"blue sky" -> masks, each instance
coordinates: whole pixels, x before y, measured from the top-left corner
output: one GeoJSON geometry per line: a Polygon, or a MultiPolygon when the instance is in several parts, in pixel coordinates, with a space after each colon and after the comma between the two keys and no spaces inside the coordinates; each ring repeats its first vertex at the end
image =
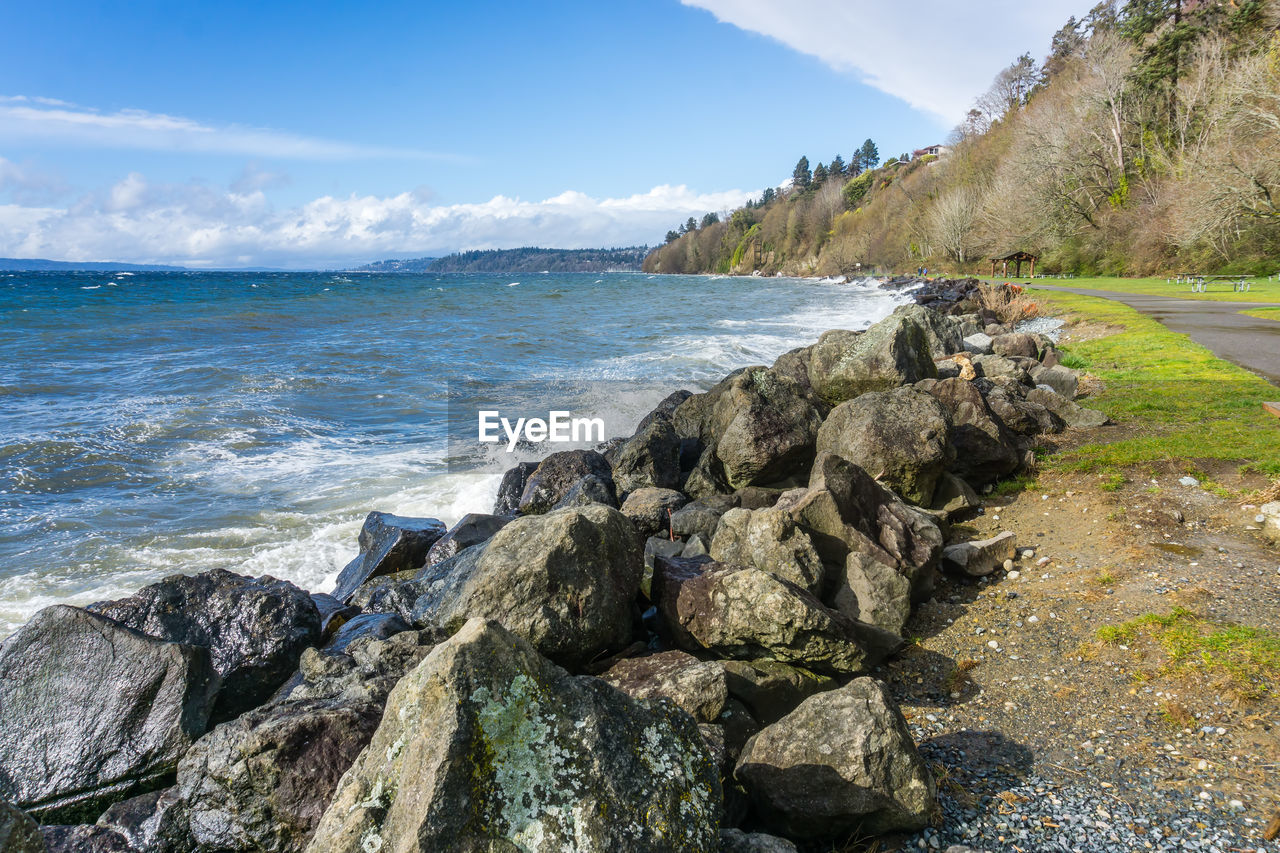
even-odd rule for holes
{"type": "Polygon", "coordinates": [[[852,0],[618,0],[608,3],[157,3],[51,2],[0,9],[0,255],[216,265],[333,266],[384,258],[526,244],[577,246],[654,242],[686,216],[730,207],[787,177],[800,153],[824,162],[872,137],[886,156],[940,140],[995,73],[1025,49],[1042,56],[1052,32],[1084,4],[1054,0],[1030,8],[1000,0],[980,11],[931,0],[907,8],[852,0]]]}

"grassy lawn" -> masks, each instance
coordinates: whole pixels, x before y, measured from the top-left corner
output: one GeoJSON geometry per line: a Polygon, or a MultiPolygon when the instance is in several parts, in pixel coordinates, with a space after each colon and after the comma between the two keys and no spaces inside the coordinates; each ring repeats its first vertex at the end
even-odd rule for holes
{"type": "Polygon", "coordinates": [[[1272,477],[1280,475],[1280,421],[1262,411],[1261,402],[1280,399],[1280,389],[1248,372],[1214,356],[1210,351],[1122,304],[1096,297],[1040,291],[1033,296],[1045,312],[1122,328],[1118,333],[1063,346],[1068,364],[1100,378],[1106,388],[1081,402],[1102,411],[1127,429],[1115,440],[1092,443],[1051,456],[1043,462],[1045,467],[1097,472],[1116,477],[1124,467],[1168,460],[1184,462],[1189,473],[1195,471],[1195,460],[1227,460],[1272,477]]]}
{"type": "Polygon", "coordinates": [[[1218,301],[1267,302],[1280,303],[1280,280],[1252,279],[1251,291],[1238,293],[1232,290],[1232,284],[1228,282],[1210,283],[1208,293],[1193,293],[1188,285],[1174,283],[1163,278],[1106,278],[1050,279],[1037,279],[1030,282],[1033,287],[1038,285],[1059,286],[1086,289],[1108,290],[1117,292],[1169,296],[1186,299],[1218,301]]]}
{"type": "Polygon", "coordinates": [[[1262,308],[1242,311],[1241,313],[1251,316],[1280,322],[1280,307],[1274,308],[1262,308]]]}

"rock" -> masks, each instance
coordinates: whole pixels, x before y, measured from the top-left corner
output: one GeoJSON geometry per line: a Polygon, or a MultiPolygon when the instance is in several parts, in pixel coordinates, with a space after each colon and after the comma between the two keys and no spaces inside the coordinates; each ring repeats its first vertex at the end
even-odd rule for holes
{"type": "Polygon", "coordinates": [[[282,693],[273,700],[274,705],[288,701],[337,699],[350,706],[371,705],[381,707],[390,691],[398,681],[427,655],[441,637],[434,631],[404,631],[382,639],[369,635],[355,638],[341,651],[308,649],[300,661],[300,680],[286,693],[282,693]]]}
{"type": "Polygon", "coordinates": [[[92,604],[88,609],[156,639],[206,648],[222,685],[213,711],[212,722],[229,719],[265,701],[295,671],[302,651],[321,642],[320,615],[310,595],[292,584],[266,576],[254,579],[218,569],[191,576],[173,575],[122,600],[92,604]]]}
{"type": "Polygon", "coordinates": [[[789,512],[777,509],[750,510],[735,507],[722,516],[711,541],[710,556],[720,562],[752,567],[767,572],[771,572],[817,595],[821,593],[824,579],[823,564],[808,535],[797,527],[789,512]]]}
{"type": "Polygon", "coordinates": [[[38,825],[33,819],[11,804],[0,800],[0,851],[7,853],[45,853],[46,847],[38,825]]]}
{"type": "Polygon", "coordinates": [[[382,717],[382,707],[374,703],[353,704],[337,700],[300,699],[253,710],[203,736],[182,759],[178,769],[178,790],[186,809],[191,835],[203,850],[279,853],[304,850],[341,777],[369,742],[382,717]]]}
{"type": "Polygon", "coordinates": [[[618,504],[613,483],[593,475],[586,475],[574,483],[566,494],[551,507],[551,511],[572,507],[579,507],[596,504],[617,508],[618,504]]]}
{"type": "Polygon", "coordinates": [[[703,662],[685,652],[676,650],[620,661],[599,677],[636,699],[667,698],[702,723],[716,722],[728,698],[725,670],[718,662],[703,662]]]}
{"type": "Polygon", "coordinates": [[[321,640],[328,638],[335,632],[349,619],[360,612],[360,609],[343,603],[327,593],[311,593],[310,596],[317,609],[320,618],[321,628],[321,640]]]}
{"type": "Polygon", "coordinates": [[[737,829],[723,829],[721,833],[721,845],[720,850],[724,853],[798,853],[798,848],[791,842],[784,839],[762,833],[747,833],[737,829]]]}
{"type": "Polygon", "coordinates": [[[720,520],[724,513],[738,505],[737,497],[730,495],[715,495],[694,500],[673,513],[670,520],[672,533],[678,537],[690,537],[697,534],[704,534],[709,540],[713,538],[720,520]]]}
{"type": "Polygon", "coordinates": [[[926,380],[918,386],[943,404],[949,415],[948,441],[954,450],[954,461],[950,466],[950,471],[972,484],[980,486],[1015,472],[1021,464],[1021,456],[1013,435],[1006,430],[974,383],[956,379],[937,381],[926,380]]]}
{"type": "Polygon", "coordinates": [[[680,553],[681,558],[687,558],[709,557],[710,553],[710,541],[702,532],[689,537],[680,553]]]}
{"type": "Polygon", "coordinates": [[[1189,476],[1184,476],[1178,480],[1180,485],[1187,487],[1196,487],[1200,485],[1199,479],[1189,476]]]}
{"type": "Polygon", "coordinates": [[[774,506],[782,493],[780,489],[756,486],[748,486],[736,491],[734,495],[737,499],[737,505],[747,509],[766,509],[774,506]]]}
{"type": "Polygon", "coordinates": [[[129,849],[138,853],[187,853],[193,846],[188,827],[186,812],[175,787],[131,798],[113,805],[98,819],[97,826],[108,829],[123,838],[129,849]]]}
{"type": "Polygon", "coordinates": [[[931,358],[935,360],[948,357],[964,350],[962,325],[956,318],[924,306],[912,304],[898,307],[893,314],[916,323],[924,330],[931,358]]]}
{"type": "Polygon", "coordinates": [[[339,654],[344,652],[358,640],[367,639],[384,640],[399,633],[412,630],[412,626],[396,614],[386,613],[366,613],[355,617],[347,622],[320,651],[325,654],[339,654]]]}
{"type": "Polygon", "coordinates": [[[791,379],[761,367],[751,367],[736,376],[720,394],[711,413],[715,452],[728,487],[732,489],[773,483],[785,478],[795,470],[807,468],[813,456],[815,439],[822,421],[811,392],[791,379]]]}
{"type": "Polygon", "coordinates": [[[971,360],[978,376],[983,378],[994,379],[1003,377],[1028,387],[1034,386],[1034,382],[1027,371],[1013,360],[999,355],[975,355],[971,360]]]}
{"type": "Polygon", "coordinates": [[[1275,542],[1280,543],[1280,501],[1265,503],[1259,509],[1259,515],[1263,516],[1262,528],[1264,535],[1275,542]]]}
{"type": "Polygon", "coordinates": [[[126,839],[111,829],[94,825],[51,825],[41,827],[44,845],[39,850],[46,850],[50,853],[137,853],[128,846],[126,839]]]}
{"type": "Polygon", "coordinates": [[[992,340],[992,351],[999,356],[1010,357],[1015,356],[1038,359],[1039,353],[1039,347],[1036,338],[1029,334],[1017,333],[1010,333],[994,336],[992,340]]]}
{"type": "Polygon", "coordinates": [[[1068,400],[1072,400],[1076,397],[1079,381],[1077,374],[1071,369],[1061,366],[1050,367],[1039,365],[1032,368],[1029,372],[1034,382],[1038,385],[1046,385],[1068,400]]]}
{"type": "Polygon", "coordinates": [[[900,639],[829,609],[808,592],[776,575],[755,569],[712,562],[704,563],[674,558],[657,560],[651,591],[664,631],[680,647],[690,651],[705,651],[723,658],[752,659],[766,657],[827,672],[854,673],[876,664],[902,645],[900,639]]]}
{"type": "Polygon", "coordinates": [[[992,344],[994,339],[982,332],[976,332],[965,337],[963,340],[964,349],[969,352],[980,355],[993,354],[992,344]]]}
{"type": "Polygon", "coordinates": [[[1101,412],[1083,407],[1074,402],[1047,388],[1038,387],[1029,391],[1026,396],[1028,402],[1041,405],[1058,417],[1069,427],[1079,429],[1091,429],[1100,427],[1110,423],[1110,419],[1101,412]]]}
{"type": "Polygon", "coordinates": [[[620,495],[626,495],[642,487],[673,489],[681,484],[680,453],[680,440],[669,417],[652,413],[631,438],[624,442],[610,458],[612,466],[612,478],[620,495]]]}
{"type": "Polygon", "coordinates": [[[584,663],[607,649],[625,647],[631,640],[634,602],[642,576],[642,544],[632,524],[618,511],[598,504],[515,519],[487,542],[423,571],[420,582],[426,585],[411,614],[416,625],[454,632],[470,618],[495,618],[555,661],[573,665],[584,663]]]}
{"type": "Polygon", "coordinates": [[[984,395],[990,409],[1009,432],[1025,437],[1033,437],[1040,434],[1061,432],[1065,425],[1063,421],[1042,405],[1024,399],[1031,389],[1024,389],[1015,393],[1001,387],[992,387],[984,395]]]}
{"type": "MultiPolygon", "coordinates": [[[[594,477],[612,493],[614,488],[611,469],[607,460],[598,452],[586,450],[574,450],[553,453],[541,462],[529,476],[518,505],[518,511],[525,515],[546,513],[563,500],[584,477],[594,477]]],[[[607,504],[617,507],[616,493],[607,504]]]]}
{"type": "Polygon", "coordinates": [[[514,515],[497,515],[477,513],[467,513],[438,540],[432,545],[427,555],[425,565],[430,566],[456,555],[460,551],[488,540],[513,519],[514,515]]]}
{"type": "Polygon", "coordinates": [[[682,389],[671,393],[666,397],[647,415],[642,419],[637,428],[637,434],[641,432],[655,420],[663,418],[673,421],[676,411],[683,402],[694,395],[687,390],[682,389]]]}
{"type": "Polygon", "coordinates": [[[920,505],[931,505],[934,488],[941,474],[955,458],[948,441],[950,426],[948,414],[944,406],[928,394],[913,388],[901,388],[886,392],[870,392],[834,408],[818,432],[817,447],[819,452],[830,452],[866,469],[908,501],[920,505]]]}
{"type": "Polygon", "coordinates": [[[630,493],[621,508],[622,514],[632,521],[639,533],[646,537],[668,532],[670,528],[670,517],[673,512],[688,503],[688,498],[680,492],[670,489],[643,487],[630,493]]]}
{"type": "Polygon", "coordinates": [[[360,553],[339,574],[333,596],[346,603],[356,589],[372,578],[420,568],[425,564],[431,546],[446,533],[445,525],[435,518],[408,518],[380,512],[372,512],[367,516],[358,538],[360,553]]]}
{"type": "Polygon", "coordinates": [[[573,677],[541,658],[530,645],[493,622],[471,620],[396,686],[372,742],[344,777],[308,849],[314,853],[360,853],[371,850],[420,851],[453,850],[713,850],[717,845],[721,792],[715,766],[691,717],[668,703],[641,703],[592,677],[573,677]]]}
{"type": "Polygon", "coordinates": [[[948,472],[944,472],[936,487],[932,509],[945,513],[950,518],[982,506],[981,499],[968,483],[962,479],[948,472]]]}
{"type": "Polygon", "coordinates": [[[810,697],[788,716],[761,731],[747,745],[737,765],[736,777],[746,786],[766,826],[794,838],[826,838],[855,831],[864,836],[896,831],[913,831],[925,827],[936,802],[935,785],[910,736],[907,725],[884,684],[871,678],[860,678],[839,689],[810,697]]]}
{"type": "Polygon", "coordinates": [[[730,695],[742,701],[760,723],[768,726],[793,711],[800,702],[812,695],[836,688],[839,684],[834,678],[768,659],[760,659],[753,661],[726,661],[722,664],[727,687],[730,695]]]}
{"type": "MultiPolygon", "coordinates": [[[[414,605],[426,588],[427,583],[416,580],[433,566],[421,571],[402,572],[373,579],[364,584],[351,596],[350,603],[365,612],[394,614],[407,622],[412,622],[412,613],[414,605]]],[[[472,549],[465,549],[458,554],[465,554],[472,549]]]]}
{"type": "Polygon", "coordinates": [[[813,390],[827,404],[834,406],[867,392],[887,390],[937,375],[927,331],[917,322],[904,314],[894,314],[860,333],[836,330],[824,333],[810,349],[808,360],[808,374],[813,390]]]}
{"type": "Polygon", "coordinates": [[[718,496],[731,491],[726,481],[722,465],[716,455],[715,446],[707,446],[700,454],[680,488],[683,493],[695,499],[718,496]]]}
{"type": "Polygon", "coordinates": [[[1011,531],[1005,531],[989,539],[959,543],[945,547],[942,554],[942,564],[945,568],[960,572],[971,577],[978,577],[988,575],[1003,564],[1004,560],[1012,560],[1016,553],[1015,536],[1011,531]]]}
{"type": "Polygon", "coordinates": [[[0,796],[47,821],[93,819],[113,800],[153,786],[175,767],[179,758],[205,729],[219,682],[206,648],[159,641],[119,624],[107,617],[77,608],[58,605],[41,610],[0,647],[0,796]]]}
{"type": "Polygon", "coordinates": [[[496,516],[505,516],[514,515],[518,510],[521,498],[530,476],[538,466],[538,462],[521,462],[506,471],[500,483],[492,514],[496,516]]]}

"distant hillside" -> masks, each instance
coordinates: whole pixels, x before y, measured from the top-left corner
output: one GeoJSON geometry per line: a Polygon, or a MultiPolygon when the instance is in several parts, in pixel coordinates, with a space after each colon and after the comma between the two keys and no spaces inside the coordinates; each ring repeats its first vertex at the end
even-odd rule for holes
{"type": "Polygon", "coordinates": [[[0,270],[8,271],[181,271],[187,268],[176,266],[135,264],[114,262],[68,262],[43,259],[28,259],[0,258],[0,270]]]}
{"type": "Polygon", "coordinates": [[[508,273],[549,272],[602,272],[640,269],[649,247],[639,246],[626,248],[569,250],[526,247],[517,249],[473,251],[453,254],[442,258],[424,258],[408,260],[387,260],[360,267],[356,271],[423,273],[428,272],[508,273]]]}

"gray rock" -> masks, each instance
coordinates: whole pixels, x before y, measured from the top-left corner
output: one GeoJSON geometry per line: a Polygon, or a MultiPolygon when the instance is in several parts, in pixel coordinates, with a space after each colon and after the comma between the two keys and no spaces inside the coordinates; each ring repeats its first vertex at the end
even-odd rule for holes
{"type": "Polygon", "coordinates": [[[460,551],[488,540],[513,519],[514,515],[497,515],[477,513],[467,513],[430,547],[425,563],[428,567],[456,555],[460,551]]]}
{"type": "Polygon", "coordinates": [[[373,849],[404,851],[469,850],[713,850],[717,847],[721,793],[716,768],[691,717],[667,703],[640,703],[593,677],[573,677],[541,658],[529,644],[492,622],[472,620],[396,686],[374,739],[344,777],[308,849],[314,853],[361,853],[373,849]]]}
{"type": "Polygon", "coordinates": [[[540,514],[548,512],[568,496],[584,477],[594,477],[613,494],[607,505],[617,506],[611,467],[605,457],[595,451],[583,450],[555,452],[541,462],[529,476],[519,502],[518,511],[523,515],[540,514]]]}
{"type": "Polygon", "coordinates": [[[935,360],[948,357],[964,350],[962,324],[956,318],[922,305],[909,304],[895,308],[894,315],[915,322],[924,330],[931,358],[935,360]]]}
{"type": "Polygon", "coordinates": [[[766,825],[792,838],[824,838],[855,831],[863,835],[920,829],[926,825],[936,801],[935,785],[910,736],[907,725],[884,684],[871,678],[859,678],[842,688],[810,697],[788,716],[761,731],[747,744],[737,766],[736,777],[746,786],[766,825]]]}
{"type": "Polygon", "coordinates": [[[822,421],[811,391],[789,378],[762,367],[751,367],[736,376],[720,394],[711,413],[715,453],[729,489],[768,484],[784,479],[796,470],[806,468],[813,457],[815,439],[822,421]]]}
{"type": "Polygon", "coordinates": [[[408,518],[380,512],[372,512],[367,516],[358,538],[360,552],[339,574],[333,596],[342,601],[348,601],[357,588],[372,578],[420,568],[424,565],[431,546],[446,533],[445,525],[435,518],[408,518]]]}
{"type": "Polygon", "coordinates": [[[100,615],[77,608],[58,605],[41,610],[0,647],[0,796],[48,822],[94,819],[113,800],[154,785],[175,768],[179,758],[205,729],[219,683],[206,648],[158,641],[100,615]]]}
{"type": "Polygon", "coordinates": [[[126,839],[111,829],[89,824],[80,825],[49,825],[41,827],[45,847],[40,848],[50,853],[137,853],[134,849],[128,846],[126,839]]]}
{"type": "Polygon", "coordinates": [[[552,506],[550,511],[572,507],[579,507],[595,504],[618,508],[618,503],[615,488],[611,480],[606,480],[594,475],[586,475],[575,482],[566,494],[552,506]]]}
{"type": "Polygon", "coordinates": [[[863,332],[831,331],[823,334],[808,352],[808,374],[812,388],[823,401],[834,406],[870,391],[884,391],[937,375],[927,331],[917,322],[904,314],[894,314],[863,332]]]}
{"type": "Polygon", "coordinates": [[[956,458],[949,442],[950,421],[946,408],[930,395],[914,388],[900,388],[892,391],[867,393],[834,408],[818,432],[818,452],[830,452],[864,468],[907,500],[918,505],[931,506],[934,488],[941,474],[956,458]]]}
{"type": "Polygon", "coordinates": [[[1005,560],[1011,560],[1016,556],[1015,537],[1011,531],[1004,531],[996,536],[985,540],[978,540],[960,543],[948,546],[943,549],[942,560],[943,567],[973,577],[986,576],[1003,564],[1005,560]]]}
{"type": "Polygon", "coordinates": [[[956,476],[948,472],[944,472],[935,489],[934,500],[932,509],[939,511],[951,518],[982,506],[981,499],[968,483],[956,476]]]}
{"type": "Polygon", "coordinates": [[[1021,463],[1021,455],[1013,434],[1009,433],[992,410],[976,384],[956,378],[939,381],[926,380],[916,387],[929,393],[945,406],[949,415],[948,441],[954,450],[955,457],[950,466],[950,471],[972,484],[983,485],[1017,471],[1021,463]]]}
{"type": "Polygon", "coordinates": [[[426,588],[413,607],[414,623],[452,633],[469,619],[477,617],[497,619],[510,630],[533,643],[545,656],[572,665],[584,663],[606,649],[623,647],[631,641],[634,602],[642,577],[642,544],[632,524],[616,509],[596,504],[516,519],[485,543],[425,570],[420,581],[426,588]]]}
{"type": "Polygon", "coordinates": [[[175,787],[131,798],[113,805],[98,819],[97,826],[108,829],[123,838],[130,850],[140,853],[186,853],[193,848],[194,843],[190,836],[185,809],[175,787]]]}
{"type": "Polygon", "coordinates": [[[621,512],[634,524],[641,535],[648,537],[670,531],[670,515],[689,502],[688,498],[680,492],[670,489],[643,487],[630,493],[621,507],[621,512]]]}
{"type": "Polygon", "coordinates": [[[681,558],[690,558],[709,557],[711,544],[709,538],[701,533],[697,533],[689,537],[680,553],[681,558]]]}
{"type": "Polygon", "coordinates": [[[764,725],[772,724],[794,710],[800,702],[812,695],[836,688],[839,684],[834,678],[769,659],[761,659],[753,661],[726,661],[722,663],[728,690],[731,696],[743,702],[757,720],[764,725]]]}
{"type": "Polygon", "coordinates": [[[22,811],[9,803],[0,800],[0,849],[6,853],[45,853],[46,847],[37,823],[22,811]]]}
{"type": "Polygon", "coordinates": [[[721,517],[729,510],[739,505],[737,495],[713,495],[692,501],[673,513],[670,520],[672,533],[676,536],[687,538],[701,533],[709,539],[713,538],[721,517]]]}
{"type": "Polygon", "coordinates": [[[993,339],[989,336],[982,332],[976,332],[965,337],[963,340],[964,349],[969,352],[980,355],[990,354],[993,352],[992,345],[993,339]]]}
{"type": "Polygon", "coordinates": [[[680,440],[669,417],[652,413],[632,437],[626,440],[610,457],[613,480],[620,496],[645,487],[673,489],[681,483],[680,458],[680,440]]]}
{"type": "Polygon", "coordinates": [[[751,567],[776,574],[816,595],[821,593],[825,576],[822,561],[807,534],[797,526],[789,513],[775,508],[756,510],[737,508],[728,510],[721,518],[711,543],[710,556],[717,561],[751,567]]]}
{"type": "Polygon", "coordinates": [[[721,853],[798,853],[798,849],[795,844],[787,840],[762,833],[748,833],[738,829],[723,829],[721,833],[721,853]]]}
{"type": "Polygon", "coordinates": [[[1110,419],[1101,412],[1083,407],[1052,390],[1039,387],[1028,392],[1026,397],[1027,402],[1041,405],[1058,417],[1069,427],[1077,429],[1091,429],[1100,427],[1110,423],[1110,419]]]}
{"type": "Polygon", "coordinates": [[[290,583],[269,577],[253,578],[218,569],[191,576],[175,575],[149,586],[128,598],[91,605],[88,609],[156,639],[206,648],[222,685],[211,719],[215,722],[231,718],[265,701],[294,672],[303,649],[320,644],[321,635],[319,611],[309,594],[290,583]]]}
{"type": "Polygon", "coordinates": [[[1068,400],[1074,400],[1078,391],[1079,379],[1075,371],[1062,366],[1047,366],[1039,365],[1032,368],[1029,372],[1034,382],[1039,386],[1043,385],[1049,387],[1068,400]]]}
{"type": "Polygon", "coordinates": [[[992,337],[992,349],[995,354],[1006,357],[1016,356],[1037,359],[1039,355],[1039,346],[1036,337],[1028,334],[1018,333],[1009,333],[992,337]]]}
{"type": "Polygon", "coordinates": [[[359,613],[360,608],[345,604],[327,593],[310,593],[311,598],[316,607],[320,618],[322,642],[333,635],[346,621],[359,613]]]}
{"type": "Polygon", "coordinates": [[[514,515],[518,510],[521,498],[530,476],[538,466],[538,462],[521,462],[506,471],[500,483],[492,513],[496,516],[505,516],[514,515]]]}
{"type": "Polygon", "coordinates": [[[667,698],[702,723],[712,723],[718,720],[728,698],[725,670],[719,662],[702,661],[685,652],[676,650],[621,660],[599,677],[636,699],[667,698]]]}

